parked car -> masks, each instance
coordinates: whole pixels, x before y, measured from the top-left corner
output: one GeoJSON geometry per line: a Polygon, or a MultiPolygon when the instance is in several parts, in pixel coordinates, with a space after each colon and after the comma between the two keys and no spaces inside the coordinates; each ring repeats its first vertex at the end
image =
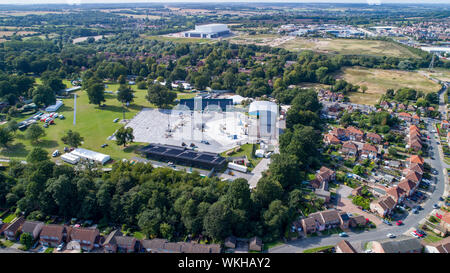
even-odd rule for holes
{"type": "Polygon", "coordinates": [[[117,123],[119,120],[119,118],[117,118],[112,121],[115,123],[117,123]]]}
{"type": "Polygon", "coordinates": [[[60,119],[64,119],[65,118],[64,115],[60,114],[62,115],[59,115],[59,117],[60,119]]]}
{"type": "Polygon", "coordinates": [[[69,148],[68,147],[64,147],[64,151],[65,153],[69,152],[69,148]]]}
{"type": "Polygon", "coordinates": [[[394,238],[397,236],[393,235],[395,234],[389,233],[387,235],[388,238],[394,238]]]}
{"type": "Polygon", "coordinates": [[[400,220],[399,219],[396,223],[397,226],[399,226],[403,225],[403,222],[400,220]]]}
{"type": "Polygon", "coordinates": [[[438,209],[439,207],[439,205],[435,204],[434,203],[433,208],[438,209]]]}
{"type": "Polygon", "coordinates": [[[391,222],[385,219],[384,218],[383,222],[388,225],[390,226],[393,224],[391,222]]]}
{"type": "Polygon", "coordinates": [[[419,237],[415,232],[412,232],[409,234],[416,238],[420,238],[419,237]]]}
{"type": "Polygon", "coordinates": [[[106,143],[105,143],[101,145],[101,148],[104,148],[109,145],[106,143]]]}
{"type": "Polygon", "coordinates": [[[344,232],[342,232],[338,234],[340,235],[338,236],[343,237],[348,237],[348,234],[344,232]]]}
{"type": "Polygon", "coordinates": [[[418,211],[417,208],[414,208],[414,210],[413,208],[411,212],[415,214],[419,212],[418,211]]]}
{"type": "Polygon", "coordinates": [[[424,235],[420,233],[416,230],[413,232],[420,238],[424,237],[424,235]]]}
{"type": "Polygon", "coordinates": [[[210,144],[208,141],[204,140],[202,140],[201,143],[208,145],[210,144]]]}
{"type": "Polygon", "coordinates": [[[443,197],[439,197],[439,201],[444,201],[443,197]]]}
{"type": "Polygon", "coordinates": [[[57,157],[60,153],[59,150],[55,150],[52,154],[53,157],[57,157]]]}

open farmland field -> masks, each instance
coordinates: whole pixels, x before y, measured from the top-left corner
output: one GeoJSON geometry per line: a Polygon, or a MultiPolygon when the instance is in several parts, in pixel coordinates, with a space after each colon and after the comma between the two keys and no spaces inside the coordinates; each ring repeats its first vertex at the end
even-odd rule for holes
{"type": "Polygon", "coordinates": [[[417,72],[413,72],[393,70],[372,69],[362,68],[344,68],[341,73],[337,74],[336,78],[340,79],[344,79],[349,82],[360,86],[365,85],[369,88],[364,94],[360,92],[349,94],[351,102],[372,105],[376,104],[381,95],[385,93],[387,89],[391,88],[395,90],[404,87],[412,88],[427,93],[432,92],[436,92],[440,90],[440,85],[430,80],[423,75],[417,72]]]}
{"type": "Polygon", "coordinates": [[[0,37],[9,37],[15,34],[18,36],[29,35],[35,34],[38,32],[30,31],[13,31],[7,30],[9,31],[0,31],[0,37]]]}
{"type": "Polygon", "coordinates": [[[123,13],[113,13],[122,16],[130,17],[131,18],[144,19],[148,18],[150,20],[155,20],[163,18],[161,16],[151,15],[141,14],[123,13]]]}
{"type": "Polygon", "coordinates": [[[67,13],[69,12],[57,11],[10,11],[6,12],[0,12],[0,16],[19,16],[36,15],[55,14],[62,14],[67,13]]]}
{"type": "Polygon", "coordinates": [[[307,50],[311,50],[323,53],[350,55],[371,55],[380,56],[405,57],[413,57],[417,58],[418,56],[414,54],[407,49],[400,46],[394,43],[383,41],[348,39],[310,39],[297,37],[297,38],[287,41],[279,46],[283,48],[294,51],[307,50]]]}

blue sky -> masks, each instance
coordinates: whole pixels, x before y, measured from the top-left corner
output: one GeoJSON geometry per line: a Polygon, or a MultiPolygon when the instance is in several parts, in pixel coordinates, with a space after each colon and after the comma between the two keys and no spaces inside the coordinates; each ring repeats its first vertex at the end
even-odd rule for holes
{"type": "Polygon", "coordinates": [[[366,3],[381,2],[381,4],[386,3],[435,3],[450,4],[450,0],[243,0],[245,1],[239,0],[166,0],[162,1],[142,0],[0,0],[0,4],[44,4],[48,3],[55,4],[62,4],[66,3],[67,4],[80,3],[84,4],[91,3],[135,3],[139,2],[148,3],[156,2],[163,3],[190,2],[204,2],[208,3],[215,2],[286,2],[303,3],[307,2],[326,3],[366,3]]]}

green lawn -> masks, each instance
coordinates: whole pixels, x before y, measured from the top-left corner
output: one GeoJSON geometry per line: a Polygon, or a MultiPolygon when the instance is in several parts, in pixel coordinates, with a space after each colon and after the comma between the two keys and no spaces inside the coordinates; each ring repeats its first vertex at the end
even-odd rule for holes
{"type": "Polygon", "coordinates": [[[144,233],[140,232],[135,232],[133,233],[133,237],[136,237],[134,238],[141,240],[146,238],[144,237],[146,237],[144,233]]]}
{"type": "MultiPolygon", "coordinates": [[[[233,153],[229,156],[232,157],[238,157],[246,155],[249,161],[251,162],[252,166],[247,169],[251,170],[260,162],[262,158],[252,158],[252,144],[245,144],[240,146],[241,147],[241,151],[236,153],[236,152],[233,153]]],[[[228,157],[226,154],[229,150],[219,154],[224,157],[228,157]]],[[[256,144],[256,150],[259,149],[260,145],[258,144],[256,144]]]]}
{"type": "Polygon", "coordinates": [[[15,215],[16,214],[12,213],[10,214],[2,220],[4,224],[5,223],[9,223],[13,220],[15,219],[15,215]]]}
{"type": "Polygon", "coordinates": [[[54,249],[55,248],[48,248],[43,252],[46,253],[52,253],[54,249]]]}
{"type": "Polygon", "coordinates": [[[15,244],[14,243],[14,242],[8,240],[4,240],[3,243],[4,246],[6,247],[10,247],[15,244]]]}
{"type": "Polygon", "coordinates": [[[305,253],[317,253],[317,252],[330,249],[334,247],[334,245],[330,245],[326,246],[323,246],[315,248],[308,249],[302,252],[305,253]]]}
{"type": "MultiPolygon", "coordinates": [[[[114,118],[123,118],[123,108],[120,102],[117,101],[115,94],[105,94],[106,102],[106,107],[100,108],[96,105],[89,104],[86,92],[81,90],[77,92],[77,105],[76,124],[73,126],[73,113],[74,101],[73,97],[69,99],[63,99],[64,105],[59,109],[58,113],[65,115],[65,120],[55,119],[55,124],[45,129],[46,134],[37,145],[32,145],[29,140],[25,139],[24,132],[17,131],[15,141],[7,148],[3,148],[0,152],[0,157],[7,157],[20,160],[24,159],[34,146],[42,147],[50,153],[57,149],[61,151],[65,145],[62,143],[61,138],[68,129],[78,131],[85,140],[81,147],[108,154],[115,160],[125,158],[129,158],[134,155],[134,150],[142,145],[139,143],[134,143],[125,148],[117,146],[114,141],[107,140],[116,130],[122,126],[120,123],[113,123],[114,118]],[[99,148],[104,143],[109,145],[105,148],[99,148]]],[[[135,93],[135,100],[125,111],[125,119],[131,119],[144,107],[155,107],[145,100],[146,90],[137,90],[135,93]]],[[[117,84],[109,84],[107,90],[116,91],[119,85],[117,84]]],[[[28,117],[21,116],[17,118],[18,122],[28,117]]],[[[133,86],[134,90],[137,87],[133,86]]]]}

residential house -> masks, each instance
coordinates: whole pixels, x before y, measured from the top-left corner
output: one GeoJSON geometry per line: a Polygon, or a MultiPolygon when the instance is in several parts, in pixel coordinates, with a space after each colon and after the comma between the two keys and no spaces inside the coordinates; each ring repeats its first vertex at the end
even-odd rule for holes
{"type": "Polygon", "coordinates": [[[382,137],[379,135],[375,133],[374,133],[371,132],[366,134],[366,139],[371,141],[372,142],[376,144],[380,144],[382,141],[382,137]]]}
{"type": "Polygon", "coordinates": [[[335,171],[332,170],[324,166],[322,166],[319,171],[317,177],[319,181],[324,182],[324,181],[328,182],[332,181],[336,179],[336,175],[335,171]]]}
{"type": "Polygon", "coordinates": [[[368,245],[371,245],[372,251],[375,253],[421,253],[423,248],[422,243],[417,239],[409,236],[401,235],[395,238],[388,238],[381,240],[377,241],[373,241],[368,245]]]}
{"type": "Polygon", "coordinates": [[[351,194],[354,196],[358,196],[361,195],[363,187],[364,186],[360,186],[356,187],[356,188],[352,190],[351,194]]]}
{"type": "Polygon", "coordinates": [[[370,203],[370,210],[375,213],[377,213],[379,216],[383,217],[390,214],[393,210],[395,207],[396,203],[394,199],[390,196],[384,196],[379,199],[370,203]]]}
{"type": "Polygon", "coordinates": [[[100,236],[99,230],[95,228],[72,228],[69,234],[69,240],[71,241],[75,241],[79,243],[81,248],[82,249],[86,251],[90,251],[94,249],[95,247],[99,247],[98,240],[100,236]]]}
{"type": "Polygon", "coordinates": [[[317,230],[316,220],[312,217],[308,217],[301,220],[301,222],[302,228],[305,235],[315,233],[317,230]]]}
{"type": "Polygon", "coordinates": [[[321,189],[323,188],[318,188],[317,190],[316,188],[314,192],[317,197],[323,200],[324,200],[325,203],[327,203],[329,202],[331,197],[331,193],[327,190],[321,189]]]}
{"type": "Polygon", "coordinates": [[[345,154],[349,156],[357,156],[358,151],[358,147],[355,143],[348,141],[342,145],[341,151],[345,154]]]}
{"type": "Polygon", "coordinates": [[[420,123],[420,117],[417,115],[413,115],[411,119],[411,123],[417,125],[420,123]]]}
{"type": "Polygon", "coordinates": [[[415,163],[423,165],[424,163],[424,161],[422,157],[417,155],[412,155],[411,157],[406,160],[406,166],[408,167],[413,163],[415,163]]]}
{"type": "Polygon", "coordinates": [[[390,188],[389,187],[386,191],[386,194],[392,198],[396,203],[400,203],[402,202],[404,198],[406,193],[403,189],[402,187],[395,186],[390,188]]]}
{"type": "Polygon", "coordinates": [[[262,251],[263,249],[263,245],[262,240],[258,237],[255,236],[249,240],[249,250],[258,251],[262,251]]]}
{"type": "Polygon", "coordinates": [[[450,253],[450,242],[446,242],[448,243],[437,243],[429,244],[425,245],[425,253],[450,253]]]}
{"type": "Polygon", "coordinates": [[[335,136],[336,137],[340,140],[344,141],[348,139],[348,137],[347,130],[343,128],[334,128],[330,133],[330,134],[335,136]]]}
{"type": "Polygon", "coordinates": [[[358,216],[354,216],[350,217],[349,221],[349,225],[352,227],[361,227],[366,225],[367,223],[367,221],[365,217],[361,215],[356,215],[358,216]]]}
{"type": "Polygon", "coordinates": [[[450,212],[447,212],[443,214],[440,225],[441,225],[442,228],[446,230],[447,233],[450,233],[450,212]]]}
{"type": "Polygon", "coordinates": [[[363,139],[364,134],[363,131],[352,126],[351,126],[347,128],[347,132],[348,136],[349,139],[355,141],[362,141],[363,139]]]}
{"type": "Polygon", "coordinates": [[[450,124],[447,120],[443,120],[441,123],[441,128],[445,130],[448,130],[450,126],[450,124]]]}
{"type": "Polygon", "coordinates": [[[230,248],[235,248],[236,246],[236,237],[234,236],[230,236],[225,239],[224,246],[230,248]]]}
{"type": "Polygon", "coordinates": [[[39,237],[39,236],[41,232],[44,225],[44,223],[43,222],[35,221],[25,221],[22,227],[22,233],[26,233],[31,235],[34,241],[35,240],[39,237]]]}
{"type": "Polygon", "coordinates": [[[397,108],[401,110],[406,110],[407,109],[406,105],[405,105],[402,103],[401,103],[397,105],[397,108]]]}
{"type": "Polygon", "coordinates": [[[404,112],[402,112],[398,114],[398,118],[407,122],[411,122],[412,118],[411,114],[404,112]]]}
{"type": "Polygon", "coordinates": [[[420,151],[421,149],[422,151],[422,144],[420,140],[416,138],[412,139],[408,142],[409,148],[410,148],[416,152],[420,151]]]}
{"type": "Polygon", "coordinates": [[[416,111],[416,107],[415,106],[410,104],[409,106],[408,104],[407,111],[415,112],[416,111]]]}
{"type": "Polygon", "coordinates": [[[409,168],[406,168],[402,170],[403,175],[405,176],[411,171],[413,171],[420,174],[421,175],[423,175],[424,171],[424,169],[422,165],[417,163],[414,163],[410,164],[409,168]]]}
{"type": "Polygon", "coordinates": [[[25,221],[25,217],[21,216],[13,219],[12,221],[7,227],[4,231],[4,234],[7,239],[13,241],[15,241],[17,233],[19,232],[21,228],[25,221]]]}
{"type": "Polygon", "coordinates": [[[66,226],[50,224],[51,225],[44,225],[41,231],[40,236],[40,243],[45,246],[54,247],[55,247],[64,242],[67,237],[67,230],[66,226]]]}
{"type": "Polygon", "coordinates": [[[105,240],[102,245],[105,252],[110,253],[116,253],[117,251],[117,247],[116,236],[121,236],[123,235],[121,231],[117,229],[115,230],[113,230],[105,239],[105,240]]]}
{"type": "Polygon", "coordinates": [[[366,143],[363,146],[361,154],[362,159],[363,158],[376,159],[378,155],[378,148],[373,145],[366,143]]]}
{"type": "Polygon", "coordinates": [[[328,209],[330,210],[323,211],[320,213],[324,221],[325,227],[326,229],[333,228],[340,226],[342,222],[340,215],[337,210],[333,209],[328,209]]]}
{"type": "Polygon", "coordinates": [[[408,179],[403,179],[398,185],[399,188],[404,191],[406,196],[411,196],[415,191],[418,186],[419,183],[418,182],[414,182],[408,179]]]}
{"type": "Polygon", "coordinates": [[[337,145],[341,143],[341,141],[335,136],[331,134],[325,134],[324,137],[324,142],[329,145],[337,145]]]}
{"type": "Polygon", "coordinates": [[[117,245],[117,250],[118,252],[131,253],[136,251],[137,246],[137,242],[136,238],[129,236],[115,236],[114,238],[117,245]]]}
{"type": "Polygon", "coordinates": [[[336,245],[335,250],[335,252],[338,253],[357,253],[357,252],[351,244],[346,240],[342,240],[336,245]]]}
{"type": "Polygon", "coordinates": [[[385,101],[384,101],[380,103],[380,106],[385,109],[388,109],[392,107],[392,106],[389,102],[385,101]]]}
{"type": "Polygon", "coordinates": [[[421,181],[422,177],[422,175],[421,174],[416,172],[412,170],[411,170],[406,174],[405,178],[416,183],[419,183],[421,181]]]}
{"type": "Polygon", "coordinates": [[[154,253],[163,253],[165,248],[165,245],[168,241],[165,239],[149,239],[151,240],[146,239],[140,241],[141,252],[154,253]]]}

